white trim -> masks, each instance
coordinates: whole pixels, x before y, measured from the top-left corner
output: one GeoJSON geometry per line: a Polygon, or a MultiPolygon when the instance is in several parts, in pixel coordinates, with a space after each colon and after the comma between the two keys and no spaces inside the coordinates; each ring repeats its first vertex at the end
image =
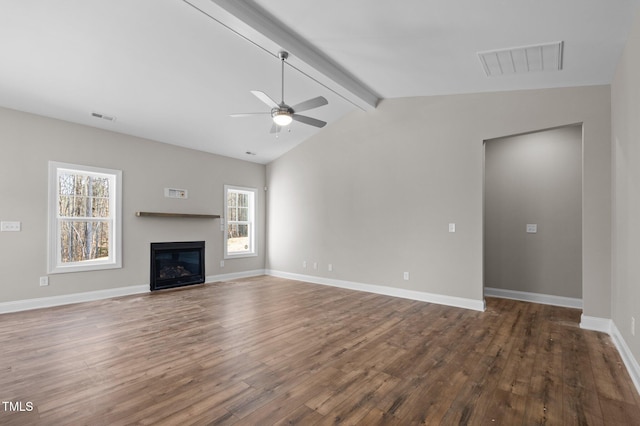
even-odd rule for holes
{"type": "Polygon", "coordinates": [[[587,316],[583,314],[581,316],[580,328],[587,330],[602,332],[609,334],[611,334],[612,326],[612,320],[603,318],[587,316]]]}
{"type": "Polygon", "coordinates": [[[610,319],[586,316],[583,314],[581,317],[580,328],[595,331],[607,333],[611,337],[614,344],[623,361],[628,372],[638,392],[640,393],[640,366],[614,322],[610,319]]]}
{"type": "Polygon", "coordinates": [[[485,304],[484,300],[477,300],[410,290],[392,287],[361,283],[319,277],[286,272],[273,270],[266,270],[266,274],[277,277],[330,286],[402,298],[468,309],[479,311],[485,311],[485,304]]]}
{"type": "Polygon", "coordinates": [[[246,271],[231,273],[223,274],[208,276],[206,278],[206,283],[207,283],[236,280],[236,279],[247,278],[264,275],[266,274],[264,269],[259,269],[255,270],[246,271]]]}
{"type": "Polygon", "coordinates": [[[633,354],[627,344],[614,322],[611,322],[611,337],[621,357],[639,394],[640,392],[640,366],[634,357],[633,354]]]}
{"type": "MultiPolygon", "coordinates": [[[[106,299],[123,296],[148,293],[150,292],[149,284],[140,285],[101,290],[47,297],[4,302],[0,302],[0,314],[44,308],[106,299]]],[[[208,283],[265,275],[264,269],[255,270],[225,274],[210,276],[206,277],[205,284],[208,283]]]]}
{"type": "Polygon", "coordinates": [[[225,219],[221,222],[223,234],[223,259],[228,259],[252,257],[258,257],[256,241],[257,225],[256,214],[258,199],[258,192],[256,188],[246,187],[224,184],[224,198],[223,202],[225,219]],[[248,210],[248,217],[246,221],[234,221],[232,222],[248,226],[249,230],[250,247],[247,251],[228,254],[228,225],[230,221],[228,217],[228,195],[229,191],[250,194],[248,210]]]}
{"type": "Polygon", "coordinates": [[[485,296],[495,297],[530,302],[565,307],[582,309],[583,305],[582,299],[552,295],[519,291],[489,287],[485,287],[484,292],[485,296]]]}
{"type": "Polygon", "coordinates": [[[54,274],[122,268],[122,170],[81,165],[54,161],[48,161],[48,235],[47,240],[48,246],[47,269],[49,274],[54,274]],[[60,219],[58,209],[58,186],[60,171],[64,170],[85,174],[106,177],[110,182],[110,208],[112,212],[112,216],[108,218],[79,218],[80,221],[92,221],[103,220],[111,222],[109,245],[109,255],[107,259],[98,259],[66,263],[62,263],[60,259],[60,231],[59,227],[60,219]]]}
{"type": "Polygon", "coordinates": [[[30,310],[91,301],[106,299],[110,298],[144,293],[149,292],[149,285],[142,285],[132,286],[78,293],[72,294],[14,301],[0,303],[0,313],[6,313],[30,310]]]}
{"type": "MultiPolygon", "coordinates": [[[[485,311],[485,300],[476,300],[390,287],[352,282],[264,269],[257,269],[232,273],[207,276],[204,283],[222,282],[265,275],[330,286],[420,301],[480,311],[485,311]]],[[[56,296],[5,302],[0,303],[0,314],[14,312],[99,300],[129,295],[141,294],[150,292],[149,284],[141,285],[56,296]]]]}

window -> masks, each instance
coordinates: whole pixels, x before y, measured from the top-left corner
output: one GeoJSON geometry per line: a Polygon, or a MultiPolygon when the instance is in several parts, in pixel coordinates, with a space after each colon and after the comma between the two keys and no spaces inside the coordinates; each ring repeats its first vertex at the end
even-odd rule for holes
{"type": "Polygon", "coordinates": [[[225,203],[226,225],[224,241],[224,252],[225,258],[252,256],[256,256],[255,243],[255,202],[257,193],[256,189],[237,187],[225,185],[225,203]]]}
{"type": "Polygon", "coordinates": [[[121,268],[121,171],[54,162],[49,162],[49,273],[60,273],[115,268],[121,268]]]}

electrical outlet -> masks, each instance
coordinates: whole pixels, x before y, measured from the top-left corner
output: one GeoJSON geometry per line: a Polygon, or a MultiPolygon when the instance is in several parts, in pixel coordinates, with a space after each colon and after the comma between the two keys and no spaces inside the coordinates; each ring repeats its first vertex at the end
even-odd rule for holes
{"type": "Polygon", "coordinates": [[[328,264],[328,271],[331,272],[333,271],[333,267],[332,264],[328,264]]]}
{"type": "Polygon", "coordinates": [[[319,263],[315,262],[313,264],[313,269],[316,270],[318,269],[318,264],[319,263]]]}
{"type": "Polygon", "coordinates": [[[220,260],[220,266],[222,269],[225,265],[225,264],[224,260],[220,260]]]}
{"type": "Polygon", "coordinates": [[[42,286],[48,286],[49,284],[49,277],[47,276],[41,276],[39,280],[39,285],[42,286]]]}
{"type": "Polygon", "coordinates": [[[450,233],[455,233],[456,231],[455,227],[456,229],[455,223],[449,223],[449,228],[448,228],[450,233]]]}
{"type": "Polygon", "coordinates": [[[302,262],[302,266],[305,270],[307,267],[307,262],[306,260],[302,262]]]}
{"type": "Polygon", "coordinates": [[[404,272],[403,275],[403,279],[405,280],[409,280],[409,272],[404,272]]]}
{"type": "Polygon", "coordinates": [[[631,333],[634,337],[635,335],[635,318],[633,317],[631,317],[631,333]]]}

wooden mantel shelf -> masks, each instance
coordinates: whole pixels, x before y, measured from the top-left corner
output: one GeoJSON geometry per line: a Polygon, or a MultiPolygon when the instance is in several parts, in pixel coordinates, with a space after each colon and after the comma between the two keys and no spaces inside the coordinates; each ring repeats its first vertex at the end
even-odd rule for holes
{"type": "Polygon", "coordinates": [[[212,219],[216,219],[220,218],[220,215],[200,214],[176,213],[152,212],[148,212],[138,211],[134,214],[139,217],[154,217],[177,218],[195,218],[212,219]]]}

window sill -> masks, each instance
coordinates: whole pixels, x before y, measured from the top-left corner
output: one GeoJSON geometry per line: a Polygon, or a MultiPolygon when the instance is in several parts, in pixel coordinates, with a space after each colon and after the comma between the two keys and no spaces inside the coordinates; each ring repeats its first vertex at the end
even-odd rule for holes
{"type": "Polygon", "coordinates": [[[115,262],[110,262],[108,263],[102,263],[80,264],[64,266],[55,266],[48,269],[48,274],[59,274],[79,272],[95,271],[113,269],[117,269],[122,268],[122,264],[115,262]]]}
{"type": "Polygon", "coordinates": [[[224,257],[225,260],[241,258],[257,257],[259,255],[256,253],[244,253],[240,254],[225,254],[224,257]]]}

